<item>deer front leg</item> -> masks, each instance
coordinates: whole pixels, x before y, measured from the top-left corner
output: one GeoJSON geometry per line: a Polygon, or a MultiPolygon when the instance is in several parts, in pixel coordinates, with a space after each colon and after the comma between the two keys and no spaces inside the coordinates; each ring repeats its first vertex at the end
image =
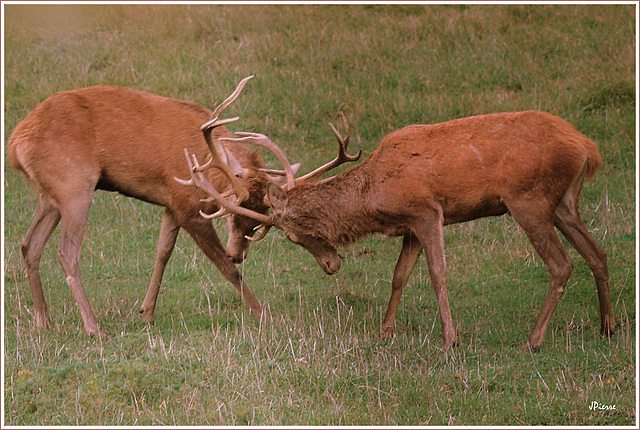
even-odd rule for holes
{"type": "Polygon", "coordinates": [[[395,319],[401,295],[411,273],[417,262],[422,250],[422,246],[416,236],[412,234],[404,236],[402,248],[398,261],[396,265],[392,281],[392,290],[390,300],[388,306],[381,328],[381,334],[386,337],[393,335],[395,330],[395,319]]]}
{"type": "Polygon", "coordinates": [[[152,277],[145,297],[140,312],[142,319],[151,325],[154,321],[154,313],[164,271],[167,263],[172,254],[180,228],[175,221],[168,209],[165,209],[163,216],[156,254],[156,258],[152,277]]]}
{"type": "Polygon", "coordinates": [[[430,277],[437,299],[442,328],[443,342],[443,348],[447,349],[455,345],[456,341],[456,336],[451,312],[448,299],[448,294],[446,282],[446,268],[443,233],[443,218],[441,209],[437,208],[434,212],[426,217],[421,225],[417,226],[414,230],[422,245],[425,250],[430,277]]]}
{"type": "Polygon", "coordinates": [[[224,277],[231,282],[240,294],[243,300],[249,307],[252,313],[261,320],[270,320],[271,316],[267,310],[263,310],[261,304],[244,282],[236,266],[227,256],[211,223],[203,218],[186,223],[183,226],[192,237],[205,254],[214,264],[224,277]]]}

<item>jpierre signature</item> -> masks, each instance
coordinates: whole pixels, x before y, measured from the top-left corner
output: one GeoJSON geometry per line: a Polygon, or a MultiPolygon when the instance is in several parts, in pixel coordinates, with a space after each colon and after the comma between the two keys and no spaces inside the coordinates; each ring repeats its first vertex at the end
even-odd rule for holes
{"type": "Polygon", "coordinates": [[[596,401],[594,401],[590,404],[589,409],[592,410],[603,410],[601,411],[610,410],[617,410],[616,405],[610,405],[602,404],[596,401]]]}

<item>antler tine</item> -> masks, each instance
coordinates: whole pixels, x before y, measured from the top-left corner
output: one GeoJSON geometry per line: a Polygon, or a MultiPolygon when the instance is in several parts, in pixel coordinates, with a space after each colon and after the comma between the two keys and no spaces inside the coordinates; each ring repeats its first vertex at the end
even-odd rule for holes
{"type": "Polygon", "coordinates": [[[237,98],[244,87],[247,81],[254,77],[256,75],[252,75],[243,79],[238,85],[232,94],[228,98],[215,108],[211,116],[209,121],[201,126],[202,131],[222,125],[235,121],[239,119],[239,117],[231,118],[218,121],[220,114],[237,98]]]}
{"type": "Polygon", "coordinates": [[[203,166],[196,167],[196,171],[201,174],[205,170],[214,167],[220,170],[227,178],[231,184],[232,191],[238,198],[238,203],[240,203],[248,198],[249,194],[248,190],[242,185],[236,176],[231,170],[226,159],[226,155],[222,147],[218,148],[217,145],[222,146],[218,139],[214,144],[211,138],[211,128],[203,131],[204,136],[213,158],[203,166]]]}
{"type": "Polygon", "coordinates": [[[211,196],[220,206],[220,210],[213,214],[207,214],[200,211],[201,216],[210,219],[216,218],[228,214],[235,214],[255,219],[265,226],[270,226],[274,224],[273,219],[265,215],[240,206],[238,201],[233,202],[224,198],[211,184],[198,169],[200,167],[195,156],[192,154],[193,162],[186,148],[185,153],[191,176],[191,180],[185,180],[178,178],[173,179],[184,185],[194,186],[202,190],[211,196]]]}
{"type": "Polygon", "coordinates": [[[190,186],[196,186],[196,184],[194,178],[195,167],[190,158],[189,155],[187,148],[184,148],[184,151],[187,162],[191,176],[191,179],[187,180],[182,179],[174,176],[174,180],[179,183],[183,185],[190,186]]]}
{"type": "Polygon", "coordinates": [[[218,168],[227,178],[231,184],[232,191],[237,197],[237,203],[239,204],[248,198],[249,194],[248,190],[237,180],[236,176],[231,170],[229,166],[229,159],[224,148],[218,139],[214,142],[211,136],[213,129],[220,126],[237,120],[239,117],[219,120],[220,114],[237,98],[248,80],[254,77],[254,74],[245,78],[239,83],[234,91],[228,98],[215,108],[208,122],[201,126],[201,129],[212,156],[211,160],[202,166],[197,167],[197,171],[201,172],[213,167],[218,168]]]}
{"type": "MultiPolygon", "coordinates": [[[[210,188],[216,189],[203,177],[200,168],[201,168],[194,153],[190,158],[187,148],[183,148],[191,176],[190,180],[185,180],[175,177],[174,178],[175,181],[183,185],[192,186],[202,189],[206,191],[210,188]]],[[[211,215],[200,212],[203,217],[210,219],[216,218],[227,214],[226,209],[223,206],[219,211],[211,215]]],[[[212,197],[204,200],[208,201],[216,200],[212,197]]]]}
{"type": "Polygon", "coordinates": [[[270,225],[261,224],[255,228],[256,231],[262,228],[262,232],[256,237],[245,236],[246,239],[250,241],[255,242],[262,240],[267,235],[270,230],[272,226],[270,225]]]}
{"type": "Polygon", "coordinates": [[[332,123],[328,123],[333,133],[337,138],[339,146],[339,155],[332,161],[301,177],[296,179],[296,184],[305,182],[314,183],[318,182],[321,176],[325,173],[347,162],[354,162],[358,160],[362,153],[361,148],[356,155],[351,155],[347,154],[347,147],[350,140],[349,127],[346,117],[343,112],[340,112],[346,132],[346,137],[342,137],[332,123]]]}
{"type": "Polygon", "coordinates": [[[346,152],[346,148],[350,140],[350,130],[346,116],[341,110],[340,113],[343,122],[343,126],[346,132],[347,136],[343,139],[331,122],[329,124],[334,134],[337,138],[339,142],[342,149],[346,152]]]}
{"type": "Polygon", "coordinates": [[[293,169],[291,165],[283,151],[265,135],[257,133],[241,132],[237,132],[234,134],[244,137],[238,138],[220,138],[219,141],[225,141],[256,144],[272,152],[278,159],[284,168],[287,179],[286,189],[292,189],[295,185],[295,174],[293,173],[293,169]]]}

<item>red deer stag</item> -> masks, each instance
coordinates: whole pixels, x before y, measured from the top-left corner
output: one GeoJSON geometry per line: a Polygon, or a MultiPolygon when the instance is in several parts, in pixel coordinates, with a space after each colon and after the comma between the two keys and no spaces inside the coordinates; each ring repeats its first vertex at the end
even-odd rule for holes
{"type": "MultiPolygon", "coordinates": [[[[386,334],[393,333],[395,317],[402,291],[423,249],[425,250],[430,275],[437,298],[445,348],[451,347],[456,340],[446,286],[443,226],[509,212],[522,228],[547,267],[550,278],[550,287],[536,323],[523,349],[539,350],[553,313],[562,295],[573,266],[553,226],[558,228],[587,262],[595,278],[599,297],[602,335],[612,335],[616,325],[610,297],[606,254],[590,235],[579,214],[578,203],[583,180],[594,175],[602,162],[596,144],[578,132],[564,120],[543,112],[530,111],[476,116],[433,125],[412,125],[389,134],[367,160],[345,172],[321,182],[298,180],[286,189],[269,185],[267,194],[273,213],[271,217],[256,214],[255,218],[263,224],[280,228],[291,241],[304,247],[313,255],[327,274],[334,274],[340,267],[342,260],[335,249],[373,233],[405,237],[393,277],[391,297],[381,329],[386,334]]],[[[270,139],[260,134],[245,134],[242,138],[224,140],[264,144],[270,139]]],[[[334,129],[340,145],[340,155],[335,161],[352,161],[345,153],[349,137],[343,139],[334,129]]],[[[233,202],[220,201],[227,212],[236,212],[233,202]]],[[[202,183],[205,177],[193,174],[194,182],[202,183]]]]}
{"type": "Polygon", "coordinates": [[[114,86],[96,86],[53,94],[33,110],[16,128],[8,144],[8,156],[13,166],[25,174],[37,194],[38,204],[33,222],[22,243],[21,249],[33,297],[37,326],[48,327],[51,323],[42,287],[39,266],[43,248],[61,219],[63,224],[57,257],[78,305],[86,331],[91,334],[101,334],[81,281],[79,269],[80,248],[85,233],[90,206],[96,189],[112,191],[165,207],[152,278],[140,311],[144,320],[152,322],[163,272],[172,252],[180,229],[184,228],[225,277],[236,287],[254,314],[262,318],[263,308],[245,284],[233,262],[242,262],[248,249],[247,236],[252,236],[257,223],[252,219],[240,216],[229,218],[230,231],[226,254],[210,221],[198,216],[198,210],[209,211],[217,207],[215,201],[202,202],[206,194],[194,193],[174,181],[174,177],[190,175],[183,161],[183,147],[203,158],[214,145],[224,163],[207,174],[207,179],[223,192],[232,182],[235,190],[241,188],[245,206],[259,213],[268,211],[264,198],[269,177],[263,170],[264,164],[259,154],[242,144],[232,143],[219,144],[217,139],[230,135],[222,125],[237,119],[219,120],[219,115],[239,94],[249,77],[240,83],[233,94],[212,112],[194,103],[166,98],[131,89],[114,86]],[[201,125],[208,120],[208,127],[201,132],[201,125]]]}

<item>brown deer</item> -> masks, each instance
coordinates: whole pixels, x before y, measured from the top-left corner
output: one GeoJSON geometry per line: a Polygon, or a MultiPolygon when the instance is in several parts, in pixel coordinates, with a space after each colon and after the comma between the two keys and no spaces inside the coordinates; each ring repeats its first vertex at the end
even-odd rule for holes
{"type": "Polygon", "coordinates": [[[206,194],[193,192],[177,183],[173,178],[190,175],[183,160],[183,148],[202,157],[211,152],[219,159],[218,169],[207,172],[207,179],[223,192],[232,182],[234,190],[241,189],[245,206],[259,213],[269,211],[264,202],[267,184],[271,179],[264,171],[264,162],[258,153],[241,144],[229,142],[222,146],[216,139],[231,135],[222,125],[237,119],[219,120],[219,115],[238,95],[249,78],[242,81],[232,95],[212,112],[194,103],[166,98],[127,88],[112,86],[97,86],[56,93],[41,103],[17,126],[8,143],[8,155],[13,167],[24,173],[37,194],[38,204],[33,222],[22,243],[21,249],[33,297],[37,326],[48,327],[51,323],[42,287],[39,266],[43,248],[61,219],[63,224],[57,257],[78,305],[86,331],[91,334],[101,334],[94,313],[84,290],[79,271],[80,250],[87,224],[88,213],[96,190],[115,191],[165,208],[161,226],[152,278],[140,311],[144,320],[153,322],[157,298],[165,267],[171,255],[180,229],[184,228],[219,270],[238,290],[255,315],[263,317],[262,305],[244,283],[234,263],[243,261],[249,246],[248,237],[252,236],[257,223],[253,219],[233,215],[229,220],[230,231],[226,254],[211,223],[198,215],[199,210],[210,211],[218,207],[215,201],[202,201],[206,194]],[[208,121],[208,126],[202,136],[201,125],[208,121]]]}
{"type": "MultiPolygon", "coordinates": [[[[280,228],[290,240],[310,251],[327,274],[336,273],[342,262],[336,249],[373,233],[405,237],[393,277],[391,297],[381,329],[384,334],[393,334],[395,317],[402,291],[423,249],[426,253],[430,276],[437,298],[445,348],[451,347],[456,341],[446,285],[443,226],[509,212],[522,228],[547,267],[550,279],[550,287],[535,326],[523,348],[538,350],[555,309],[562,295],[573,266],[558,237],[554,227],[558,228],[586,261],[594,275],[599,297],[602,335],[612,335],[616,325],[610,297],[606,254],[590,235],[579,214],[579,197],[584,178],[593,176],[601,163],[597,145],[561,119],[541,111],[490,114],[460,119],[433,125],[412,125],[389,134],[366,161],[332,178],[317,183],[317,175],[311,178],[289,179],[285,189],[268,185],[268,200],[273,212],[270,217],[255,213],[254,218],[264,225],[280,228]]],[[[245,134],[240,138],[223,140],[273,145],[265,135],[245,134]]],[[[340,144],[340,154],[331,166],[358,158],[345,155],[348,137],[344,139],[334,130],[340,144]]],[[[234,204],[217,197],[226,212],[236,212],[234,204]]],[[[193,182],[205,189],[203,175],[193,173],[193,182]]]]}

